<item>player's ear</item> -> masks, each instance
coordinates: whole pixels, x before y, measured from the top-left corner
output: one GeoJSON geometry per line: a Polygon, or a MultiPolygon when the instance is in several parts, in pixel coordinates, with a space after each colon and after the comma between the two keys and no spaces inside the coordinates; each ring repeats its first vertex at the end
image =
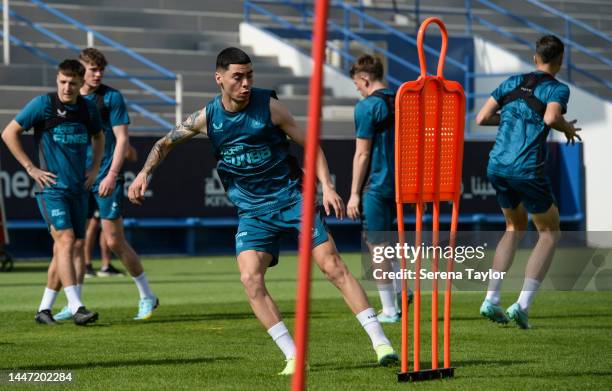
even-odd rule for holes
{"type": "Polygon", "coordinates": [[[361,77],[364,82],[365,87],[368,88],[370,83],[369,78],[365,76],[363,76],[361,77]]]}
{"type": "Polygon", "coordinates": [[[217,71],[216,73],[215,71],[215,80],[218,85],[221,86],[222,77],[221,73],[217,71]]]}

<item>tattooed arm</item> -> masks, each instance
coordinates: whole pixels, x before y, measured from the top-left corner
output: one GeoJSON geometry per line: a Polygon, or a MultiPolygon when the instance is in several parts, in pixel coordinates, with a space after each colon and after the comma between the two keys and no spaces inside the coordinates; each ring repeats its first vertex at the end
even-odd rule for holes
{"type": "Polygon", "coordinates": [[[128,190],[128,196],[131,202],[140,205],[144,199],[144,195],[147,189],[151,174],[155,169],[163,160],[174,146],[190,139],[201,133],[206,133],[206,114],[204,108],[193,113],[174,129],[156,142],[149,154],[143,167],[130,186],[128,190]]]}

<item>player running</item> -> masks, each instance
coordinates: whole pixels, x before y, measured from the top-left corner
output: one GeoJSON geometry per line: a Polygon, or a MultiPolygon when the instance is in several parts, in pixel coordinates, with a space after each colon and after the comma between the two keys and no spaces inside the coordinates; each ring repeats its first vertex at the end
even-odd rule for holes
{"type": "Polygon", "coordinates": [[[490,155],[487,170],[489,180],[496,191],[497,198],[506,220],[506,230],[497,247],[492,266],[493,271],[506,272],[511,266],[517,247],[527,229],[529,213],[538,231],[539,237],[526,266],[524,283],[517,302],[511,305],[505,312],[500,305],[500,294],[502,279],[491,279],[486,297],[480,309],[481,314],[493,321],[505,324],[511,319],[522,329],[529,329],[528,312],[536,293],[550,266],[560,234],[559,214],[549,181],[544,172],[547,155],[546,139],[551,128],[563,132],[570,144],[582,139],[576,132],[582,129],[575,127],[576,120],[568,122],[564,119],[570,92],[568,86],[555,79],[555,75],[560,71],[563,61],[564,46],[560,39],[552,35],[547,35],[537,39],[534,59],[536,70],[528,74],[512,76],[495,89],[475,119],[479,125],[499,126],[495,143],[490,155]]]}
{"type": "MultiPolygon", "coordinates": [[[[289,154],[289,143],[287,136],[300,145],[304,145],[305,135],[285,106],[280,103],[273,91],[253,88],[253,70],[250,58],[239,48],[225,48],[217,57],[215,79],[222,92],[202,109],[193,113],[179,126],[157,142],[150,153],[143,168],[129,188],[129,197],[132,202],[142,203],[152,173],[174,146],[200,134],[207,134],[211,141],[214,153],[218,160],[217,169],[229,198],[238,208],[239,222],[235,245],[241,279],[254,313],[286,357],[286,366],[280,375],[294,374],[296,349],[293,339],[283,321],[277,306],[266,288],[264,273],[278,262],[280,237],[284,234],[298,235],[301,219],[301,171],[295,158],[289,154]]],[[[346,302],[368,334],[381,365],[388,365],[397,362],[397,356],[385,334],[361,286],[351,274],[341,258],[322,218],[317,215],[312,231],[314,260],[329,281],[340,290],[346,302]]],[[[324,153],[320,149],[317,164],[317,175],[323,188],[323,206],[327,215],[333,210],[340,219],[344,216],[344,204],[333,187],[324,153]]]]}

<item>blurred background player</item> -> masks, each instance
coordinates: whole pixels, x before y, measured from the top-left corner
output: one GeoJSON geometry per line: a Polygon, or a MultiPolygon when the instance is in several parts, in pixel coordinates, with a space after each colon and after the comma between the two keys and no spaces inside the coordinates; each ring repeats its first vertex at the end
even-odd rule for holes
{"type": "Polygon", "coordinates": [[[517,301],[504,312],[500,304],[501,279],[491,279],[486,297],[480,309],[481,314],[494,322],[506,323],[512,318],[521,329],[530,328],[528,317],[529,308],[537,291],[549,268],[560,233],[559,213],[549,180],[545,175],[545,165],[547,157],[547,137],[551,128],[563,132],[569,143],[574,143],[580,128],[575,127],[576,120],[568,122],[563,116],[566,112],[570,92],[568,86],[553,77],[562,69],[564,46],[560,39],[552,35],[547,35],[537,39],[534,60],[536,68],[535,72],[510,77],[494,90],[480,111],[476,120],[479,125],[499,126],[495,143],[489,157],[487,172],[489,180],[496,191],[497,199],[506,220],[506,230],[497,247],[492,267],[494,271],[505,272],[510,268],[518,245],[528,227],[528,212],[538,232],[539,238],[528,260],[523,287],[517,301]]]}
{"type": "Polygon", "coordinates": [[[79,91],[84,83],[85,68],[78,60],[66,60],[58,65],[57,92],[36,97],[25,106],[3,131],[2,136],[10,151],[37,184],[36,197],[42,215],[47,223],[54,242],[52,262],[49,267],[47,285],[35,321],[41,324],[54,325],[51,309],[62,285],[68,300],[66,311],[78,326],[97,321],[98,314],[87,310],[82,302],[79,276],[84,270],[82,241],[84,237],[88,190],[98,174],[104,148],[104,136],[100,116],[96,105],[81,97],[79,91]],[[39,169],[24,152],[19,135],[32,127],[41,160],[39,169]],[[91,135],[92,157],[87,174],[87,146],[91,135]]]}
{"type": "MultiPolygon", "coordinates": [[[[143,168],[129,188],[129,197],[132,202],[142,202],[152,172],[175,145],[206,132],[218,159],[217,169],[230,200],[238,208],[239,222],[236,238],[237,260],[242,282],[254,313],[285,356],[287,363],[280,375],[292,375],[295,369],[295,344],[283,320],[276,304],[267,290],[264,277],[268,268],[278,263],[280,237],[284,234],[298,235],[301,221],[301,171],[295,158],[288,153],[289,143],[287,136],[303,147],[306,133],[298,127],[292,115],[276,98],[275,91],[253,88],[253,70],[249,55],[237,48],[225,48],[217,57],[215,79],[222,92],[202,109],[193,113],[180,125],[155,144],[143,168]]],[[[397,355],[391,346],[362,288],[343,262],[321,217],[317,214],[313,228],[313,258],[327,279],[340,290],[346,302],[369,336],[381,366],[397,362],[397,355]]],[[[320,148],[317,163],[317,177],[322,182],[324,208],[328,216],[332,208],[340,219],[344,214],[344,205],[333,186],[324,153],[320,148]]]]}
{"type": "MultiPolygon", "coordinates": [[[[138,256],[126,240],[124,233],[122,214],[124,193],[124,180],[122,172],[122,168],[128,145],[128,130],[129,118],[123,97],[119,91],[103,84],[102,80],[107,62],[103,54],[95,48],[86,48],[81,52],[79,59],[85,68],[85,74],[84,83],[80,90],[81,95],[87,100],[95,104],[100,112],[106,142],[102,161],[99,172],[91,188],[91,193],[99,210],[102,228],[102,235],[109,247],[120,259],[132,277],[138,289],[140,298],[138,312],[134,320],[147,320],[151,318],[153,310],[159,305],[158,299],[150,289],[147,277],[138,256]]],[[[65,308],[55,316],[55,320],[62,320],[69,319],[71,314],[65,308]]],[[[78,277],[82,284],[85,269],[78,277]]]]}
{"type": "MultiPolygon", "coordinates": [[[[347,216],[352,219],[361,218],[363,232],[370,251],[375,247],[387,245],[384,233],[395,230],[393,223],[397,216],[395,197],[394,156],[394,115],[395,93],[386,87],[383,81],[384,70],[380,59],[368,54],[360,56],[350,70],[350,75],[358,91],[364,99],[357,103],[354,113],[356,136],[356,145],[353,163],[351,194],[347,206],[347,216]]],[[[383,310],[377,315],[381,323],[394,323],[400,321],[401,289],[401,280],[380,279],[376,282],[383,310]]],[[[373,264],[373,268],[384,272],[399,271],[399,266],[396,261],[386,260],[378,264],[373,264]]],[[[413,293],[409,292],[409,302],[413,293]]]]}
{"type": "MultiPolygon", "coordinates": [[[[95,199],[90,192],[89,207],[95,209],[88,211],[88,215],[93,217],[89,219],[86,230],[84,250],[85,252],[85,278],[97,277],[104,277],[125,276],[124,272],[114,267],[111,263],[112,257],[112,253],[103,234],[98,236],[100,229],[100,216],[95,199]],[[101,266],[98,272],[95,271],[92,264],[92,258],[94,247],[97,241],[99,243],[100,249],[101,266]]],[[[138,158],[137,150],[128,143],[125,161],[135,163],[138,158]]]]}

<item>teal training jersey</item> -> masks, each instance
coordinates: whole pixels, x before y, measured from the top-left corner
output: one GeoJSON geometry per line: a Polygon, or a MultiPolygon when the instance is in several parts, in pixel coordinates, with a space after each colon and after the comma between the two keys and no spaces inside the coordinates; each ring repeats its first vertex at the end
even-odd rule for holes
{"type": "MultiPolygon", "coordinates": [[[[548,151],[546,142],[550,128],[545,125],[542,117],[531,109],[523,99],[517,99],[503,106],[500,115],[500,123],[493,149],[490,153],[487,171],[491,174],[514,179],[533,179],[543,176],[548,151]]],[[[568,86],[556,80],[540,82],[535,88],[533,93],[544,105],[555,101],[561,105],[564,114],[566,110],[570,92],[568,86]]],[[[501,98],[516,88],[522,81],[522,75],[516,75],[509,78],[490,94],[499,103],[501,98]]]]}
{"type": "MultiPolygon", "coordinates": [[[[87,130],[87,125],[83,123],[69,122],[62,123],[50,129],[37,130],[34,135],[38,151],[39,167],[44,170],[49,171],[57,175],[56,184],[45,188],[45,192],[55,189],[66,190],[77,193],[84,190],[86,167],[88,136],[100,132],[102,127],[100,117],[96,106],[90,102],[84,100],[88,110],[91,128],[87,130]]],[[[65,115],[65,110],[77,111],[79,105],[63,104],[64,110],[59,108],[54,109],[50,97],[45,94],[34,98],[16,115],[15,120],[23,129],[28,130],[36,125],[48,120],[65,115]]]]}
{"type": "Polygon", "coordinates": [[[217,171],[227,193],[229,200],[237,207],[239,215],[244,216],[262,215],[295,203],[301,200],[301,172],[295,158],[289,154],[289,142],[285,133],[277,126],[272,123],[270,109],[270,100],[274,93],[270,90],[252,88],[249,103],[241,112],[229,112],[224,109],[219,95],[206,105],[207,131],[217,160],[217,171]]]}
{"type": "MultiPolygon", "coordinates": [[[[117,90],[102,84],[99,91],[82,96],[91,102],[95,105],[97,93],[101,95],[104,107],[104,111],[101,115],[102,125],[105,137],[105,145],[104,152],[99,172],[92,188],[93,191],[97,191],[100,182],[105,178],[108,173],[112,163],[116,143],[116,139],[113,130],[113,126],[124,125],[128,125],[130,122],[125,102],[121,93],[117,90]]],[[[88,148],[87,161],[87,167],[90,167],[92,163],[92,149],[90,143],[88,148]]]]}
{"type": "MultiPolygon", "coordinates": [[[[357,103],[355,109],[354,116],[356,131],[356,137],[366,139],[372,140],[372,148],[370,160],[369,176],[364,188],[365,191],[377,194],[383,197],[394,197],[395,194],[394,187],[395,180],[394,175],[394,129],[390,128],[378,129],[384,123],[390,113],[386,103],[381,97],[371,95],[357,103]]],[[[386,95],[394,95],[393,91],[385,88],[380,91],[386,95]]]]}

